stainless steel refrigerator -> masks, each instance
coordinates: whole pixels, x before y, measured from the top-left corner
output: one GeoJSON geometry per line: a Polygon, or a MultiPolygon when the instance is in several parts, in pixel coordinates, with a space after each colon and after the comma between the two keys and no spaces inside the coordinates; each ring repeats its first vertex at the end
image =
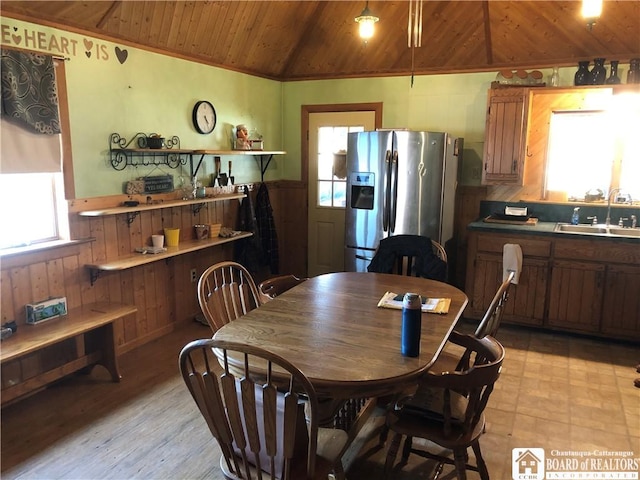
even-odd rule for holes
{"type": "Polygon", "coordinates": [[[392,235],[405,234],[414,234],[426,236],[443,244],[453,236],[455,191],[457,182],[458,161],[462,159],[463,139],[453,137],[446,133],[405,131],[352,132],[348,137],[347,162],[347,184],[345,226],[345,271],[366,271],[380,240],[392,235]]]}

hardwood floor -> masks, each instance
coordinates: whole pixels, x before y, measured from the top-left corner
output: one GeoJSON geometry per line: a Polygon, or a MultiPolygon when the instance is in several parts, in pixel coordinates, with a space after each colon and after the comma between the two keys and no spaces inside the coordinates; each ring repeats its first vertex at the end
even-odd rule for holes
{"type": "MultiPolygon", "coordinates": [[[[178,372],[177,359],[180,348],[190,340],[210,336],[208,327],[193,322],[178,331],[119,357],[123,381],[115,385],[102,367],[95,368],[91,375],[76,375],[2,410],[1,451],[1,475],[3,479],[127,479],[223,478],[218,467],[219,451],[178,372]]],[[[503,327],[499,338],[508,350],[503,372],[487,408],[487,432],[481,439],[483,453],[493,479],[511,479],[511,449],[515,447],[540,447],[545,449],[631,451],[640,454],[640,389],[632,386],[638,357],[637,346],[503,327]]],[[[374,434],[347,471],[348,480],[381,479],[385,451],[378,448],[374,434]]],[[[433,473],[433,463],[412,455],[408,464],[393,471],[391,479],[422,479],[433,473]]],[[[469,478],[478,478],[472,471],[469,478]]]]}

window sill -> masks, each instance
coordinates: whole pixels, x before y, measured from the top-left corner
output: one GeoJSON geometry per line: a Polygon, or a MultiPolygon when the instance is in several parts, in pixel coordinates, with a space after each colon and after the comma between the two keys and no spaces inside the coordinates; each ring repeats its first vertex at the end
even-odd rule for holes
{"type": "Polygon", "coordinates": [[[25,254],[29,254],[51,250],[55,249],[94,241],[93,237],[88,239],[70,240],[59,240],[39,243],[31,245],[4,249],[0,249],[0,258],[8,258],[25,254]]]}

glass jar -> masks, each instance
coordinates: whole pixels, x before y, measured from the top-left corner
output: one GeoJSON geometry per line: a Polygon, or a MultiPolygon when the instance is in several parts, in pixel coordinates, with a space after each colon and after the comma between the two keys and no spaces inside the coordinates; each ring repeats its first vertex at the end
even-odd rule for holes
{"type": "Polygon", "coordinates": [[[553,87],[558,87],[559,85],[559,68],[557,67],[553,67],[553,70],[550,79],[550,85],[553,87]]]}

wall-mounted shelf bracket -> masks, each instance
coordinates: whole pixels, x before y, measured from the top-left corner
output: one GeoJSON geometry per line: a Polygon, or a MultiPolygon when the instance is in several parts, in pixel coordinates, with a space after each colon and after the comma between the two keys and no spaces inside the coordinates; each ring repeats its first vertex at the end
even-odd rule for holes
{"type": "Polygon", "coordinates": [[[264,182],[264,175],[273,157],[273,156],[272,152],[268,154],[254,154],[254,158],[255,158],[258,163],[259,161],[260,167],[261,177],[261,181],[264,182]]]}
{"type": "Polygon", "coordinates": [[[127,215],[127,224],[129,228],[135,219],[139,214],[141,212],[136,211],[134,212],[128,212],[127,215]]]}
{"type": "Polygon", "coordinates": [[[92,287],[99,277],[101,271],[97,269],[90,268],[89,270],[90,278],[90,283],[92,287]]]}
{"type": "Polygon", "coordinates": [[[204,205],[204,203],[200,203],[196,204],[193,204],[192,207],[193,214],[194,216],[200,212],[204,205]]]}

